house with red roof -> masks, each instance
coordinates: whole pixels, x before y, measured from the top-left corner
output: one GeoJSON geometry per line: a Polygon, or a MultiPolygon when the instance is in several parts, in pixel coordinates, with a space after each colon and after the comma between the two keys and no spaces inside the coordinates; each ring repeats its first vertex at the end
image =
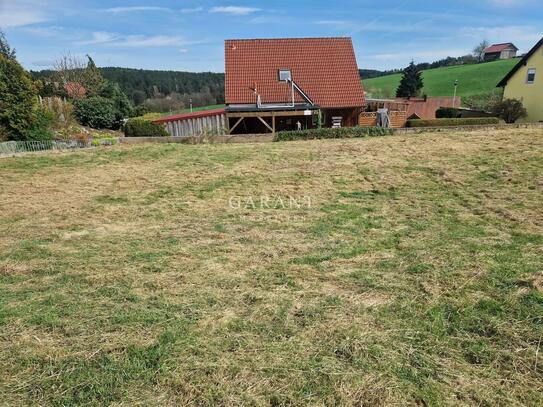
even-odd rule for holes
{"type": "Polygon", "coordinates": [[[67,94],[69,98],[78,99],[84,98],[87,92],[86,88],[82,85],[76,82],[67,82],[63,87],[67,94]]]}
{"type": "Polygon", "coordinates": [[[275,133],[276,131],[306,129],[321,126],[327,127],[354,126],[358,124],[358,116],[366,103],[351,38],[341,38],[295,38],[273,39],[233,39],[225,41],[225,94],[227,130],[229,134],[242,134],[275,133]]]}
{"type": "Polygon", "coordinates": [[[502,59],[510,59],[516,57],[516,52],[517,54],[518,48],[512,43],[502,43],[498,44],[494,44],[488,47],[484,51],[483,59],[485,62],[492,61],[502,59]]]}

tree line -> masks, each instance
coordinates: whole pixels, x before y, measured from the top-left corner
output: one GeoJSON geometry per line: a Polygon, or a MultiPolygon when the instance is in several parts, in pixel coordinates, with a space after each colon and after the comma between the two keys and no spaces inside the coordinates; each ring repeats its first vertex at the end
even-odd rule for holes
{"type": "MultiPolygon", "coordinates": [[[[181,109],[188,106],[192,102],[193,106],[201,106],[224,103],[224,74],[208,72],[198,73],[171,71],[165,71],[125,68],[112,67],[97,68],[104,79],[119,85],[123,93],[127,95],[135,106],[145,105],[148,111],[155,111],[162,112],[181,109]]],[[[33,78],[44,80],[54,77],[58,69],[53,70],[31,71],[33,78]]]]}

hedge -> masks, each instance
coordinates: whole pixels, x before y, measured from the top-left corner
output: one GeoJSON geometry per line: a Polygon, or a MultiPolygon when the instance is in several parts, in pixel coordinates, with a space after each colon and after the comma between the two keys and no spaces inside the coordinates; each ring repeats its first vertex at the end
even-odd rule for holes
{"type": "Polygon", "coordinates": [[[450,107],[442,107],[438,109],[437,109],[435,114],[436,118],[461,118],[461,114],[458,109],[450,107]]]}
{"type": "Polygon", "coordinates": [[[143,118],[139,117],[137,118],[129,119],[126,123],[124,127],[124,133],[126,137],[160,137],[169,136],[168,132],[164,128],[162,125],[156,124],[149,121],[143,118]]]}
{"type": "Polygon", "coordinates": [[[370,136],[383,136],[392,134],[392,130],[388,128],[376,127],[346,127],[344,128],[320,128],[297,131],[283,131],[275,134],[274,141],[310,140],[313,139],[326,139],[349,138],[354,138],[370,136]]]}
{"type": "Polygon", "coordinates": [[[78,120],[82,125],[97,129],[118,129],[120,125],[117,115],[117,111],[113,102],[109,99],[98,96],[76,100],[74,102],[74,113],[78,120]]]}
{"type": "Polygon", "coordinates": [[[436,127],[455,126],[478,125],[486,125],[501,124],[501,119],[494,117],[483,117],[481,118],[446,118],[434,119],[422,120],[424,119],[408,120],[406,126],[407,127],[436,127]]]}

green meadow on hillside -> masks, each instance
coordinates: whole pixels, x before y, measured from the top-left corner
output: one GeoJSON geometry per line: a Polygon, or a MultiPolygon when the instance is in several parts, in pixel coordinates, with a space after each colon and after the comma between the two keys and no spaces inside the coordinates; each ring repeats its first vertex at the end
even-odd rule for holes
{"type": "MultiPolygon", "coordinates": [[[[513,67],[518,61],[518,59],[507,60],[471,65],[466,65],[446,67],[439,68],[423,71],[424,89],[424,93],[430,96],[453,96],[453,84],[456,79],[460,82],[457,91],[459,96],[467,96],[491,91],[495,89],[497,84],[513,67]]],[[[362,81],[367,94],[373,97],[389,97],[394,95],[401,78],[401,74],[394,74],[362,81]]]]}
{"type": "MultiPolygon", "coordinates": [[[[193,108],[193,112],[194,112],[217,109],[223,108],[226,106],[223,104],[215,104],[217,105],[202,106],[193,108]]],[[[177,114],[190,113],[190,108],[186,108],[181,110],[171,112],[167,112],[161,114],[164,116],[168,116],[177,114]]]]}

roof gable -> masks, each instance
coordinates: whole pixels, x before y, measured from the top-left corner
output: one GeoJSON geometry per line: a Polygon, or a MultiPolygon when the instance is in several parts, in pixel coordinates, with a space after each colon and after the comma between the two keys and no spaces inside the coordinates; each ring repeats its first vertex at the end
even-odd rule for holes
{"type": "Polygon", "coordinates": [[[497,85],[497,87],[502,87],[506,86],[509,80],[520,68],[526,64],[528,60],[537,50],[543,46],[543,37],[538,42],[529,52],[524,55],[521,59],[513,68],[497,85]]]}
{"type": "Polygon", "coordinates": [[[483,51],[486,53],[494,53],[501,52],[504,50],[509,49],[513,49],[517,51],[518,51],[518,48],[512,43],[502,43],[498,44],[494,44],[488,47],[483,51]]]}
{"type": "MultiPolygon", "coordinates": [[[[290,68],[293,80],[316,105],[323,107],[355,107],[364,105],[364,94],[351,39],[347,38],[291,38],[282,39],[225,40],[225,94],[226,104],[256,104],[255,86],[263,104],[290,102],[292,97],[289,85],[285,82],[280,82],[278,78],[278,70],[290,68]]],[[[295,102],[304,102],[303,98],[296,93],[295,102]]]]}

